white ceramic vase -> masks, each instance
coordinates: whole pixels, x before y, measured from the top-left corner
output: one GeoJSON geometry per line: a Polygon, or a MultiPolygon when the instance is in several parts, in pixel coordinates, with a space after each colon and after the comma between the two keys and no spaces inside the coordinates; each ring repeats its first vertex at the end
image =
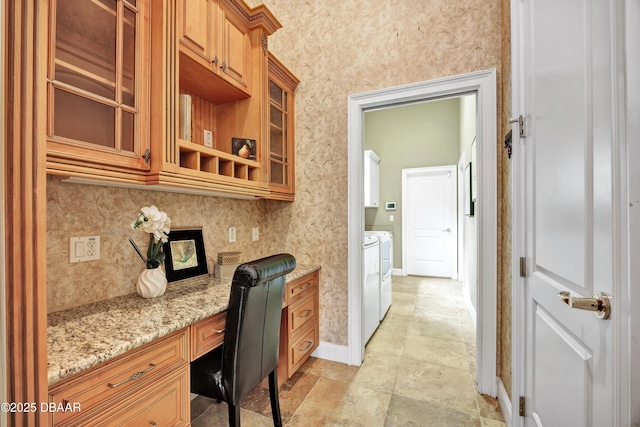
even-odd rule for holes
{"type": "Polygon", "coordinates": [[[159,267],[151,269],[146,269],[141,272],[138,279],[136,288],[139,295],[144,298],[154,298],[163,295],[166,289],[167,283],[167,279],[164,271],[159,267]]]}

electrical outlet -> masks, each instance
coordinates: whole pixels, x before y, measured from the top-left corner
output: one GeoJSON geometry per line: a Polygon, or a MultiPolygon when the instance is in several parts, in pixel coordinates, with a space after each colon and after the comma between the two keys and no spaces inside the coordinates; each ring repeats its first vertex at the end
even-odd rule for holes
{"type": "Polygon", "coordinates": [[[259,227],[253,227],[252,230],[252,241],[258,241],[259,239],[259,227]]]}
{"type": "Polygon", "coordinates": [[[99,260],[100,258],[100,236],[83,236],[79,237],[70,237],[70,247],[69,251],[70,257],[70,263],[74,263],[81,262],[99,260]]]}
{"type": "Polygon", "coordinates": [[[212,132],[208,130],[204,130],[204,146],[206,147],[213,148],[213,136],[212,132]]]}
{"type": "Polygon", "coordinates": [[[236,242],[236,228],[234,227],[230,227],[228,230],[228,240],[230,243],[235,242],[236,242]]]}

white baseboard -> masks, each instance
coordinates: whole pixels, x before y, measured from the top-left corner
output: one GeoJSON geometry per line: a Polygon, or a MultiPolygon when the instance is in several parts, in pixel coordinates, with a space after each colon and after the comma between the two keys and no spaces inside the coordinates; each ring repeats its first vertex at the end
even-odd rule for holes
{"type": "Polygon", "coordinates": [[[394,269],[396,268],[392,269],[392,275],[397,276],[403,276],[403,270],[401,269],[394,269]]]}
{"type": "Polygon", "coordinates": [[[334,344],[327,342],[321,341],[318,347],[312,354],[313,357],[315,357],[327,360],[348,364],[349,356],[348,347],[334,344]]]}
{"type": "Polygon", "coordinates": [[[501,410],[507,427],[512,427],[512,408],[511,401],[502,382],[501,378],[497,377],[498,385],[498,399],[501,410]]]}
{"type": "Polygon", "coordinates": [[[468,295],[464,295],[466,296],[465,301],[466,306],[469,313],[473,322],[475,327],[477,327],[477,314],[475,308],[472,303],[468,295]]]}

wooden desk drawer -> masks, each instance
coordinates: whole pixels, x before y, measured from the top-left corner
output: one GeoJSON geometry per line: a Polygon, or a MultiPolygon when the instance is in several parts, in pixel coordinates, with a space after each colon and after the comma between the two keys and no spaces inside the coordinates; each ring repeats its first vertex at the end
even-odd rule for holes
{"type": "Polygon", "coordinates": [[[224,331],[226,323],[226,318],[227,312],[225,311],[201,320],[195,323],[190,326],[191,348],[191,362],[223,344],[224,336],[224,331]]]}
{"type": "Polygon", "coordinates": [[[289,305],[309,294],[315,292],[319,284],[319,273],[317,271],[288,284],[285,291],[285,305],[289,305]]]}
{"type": "Polygon", "coordinates": [[[288,323],[289,333],[289,338],[292,339],[295,333],[308,323],[314,321],[317,313],[316,299],[312,293],[304,299],[297,302],[288,307],[288,311],[289,319],[288,323]]]}
{"type": "Polygon", "coordinates": [[[124,408],[115,407],[109,413],[103,414],[98,418],[89,421],[90,425],[127,426],[135,427],[144,426],[188,426],[190,421],[190,410],[189,371],[188,367],[184,367],[175,374],[163,379],[146,390],[142,398],[131,402],[124,408]]]}
{"type": "Polygon", "coordinates": [[[128,396],[154,379],[172,369],[189,364],[188,331],[184,329],[159,339],[95,367],[54,385],[49,391],[49,400],[57,405],[62,403],[79,404],[82,412],[55,412],[51,413],[52,424],[57,426],[72,417],[84,418],[85,413],[88,417],[93,409],[102,410],[109,407],[109,400],[113,398],[118,399],[122,396],[128,396]]]}
{"type": "Polygon", "coordinates": [[[292,342],[289,346],[288,374],[289,378],[308,358],[311,354],[318,346],[318,342],[319,332],[314,322],[312,322],[305,329],[299,338],[292,342]]]}

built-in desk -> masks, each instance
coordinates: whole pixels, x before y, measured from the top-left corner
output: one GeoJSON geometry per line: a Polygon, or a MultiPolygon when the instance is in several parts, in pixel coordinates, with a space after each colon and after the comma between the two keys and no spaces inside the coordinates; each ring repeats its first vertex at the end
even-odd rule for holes
{"type": "MultiPolygon", "coordinates": [[[[113,425],[189,425],[189,362],[223,342],[216,331],[227,307],[231,280],[222,280],[205,277],[170,284],[162,297],[145,299],[133,294],[48,315],[48,374],[50,402],[70,408],[70,412],[51,412],[50,425],[108,424],[113,425]],[[206,325],[213,329],[213,335],[207,330],[206,325]]],[[[299,265],[294,271],[288,274],[284,300],[280,350],[280,378],[288,378],[318,345],[318,267],[299,265]]]]}

